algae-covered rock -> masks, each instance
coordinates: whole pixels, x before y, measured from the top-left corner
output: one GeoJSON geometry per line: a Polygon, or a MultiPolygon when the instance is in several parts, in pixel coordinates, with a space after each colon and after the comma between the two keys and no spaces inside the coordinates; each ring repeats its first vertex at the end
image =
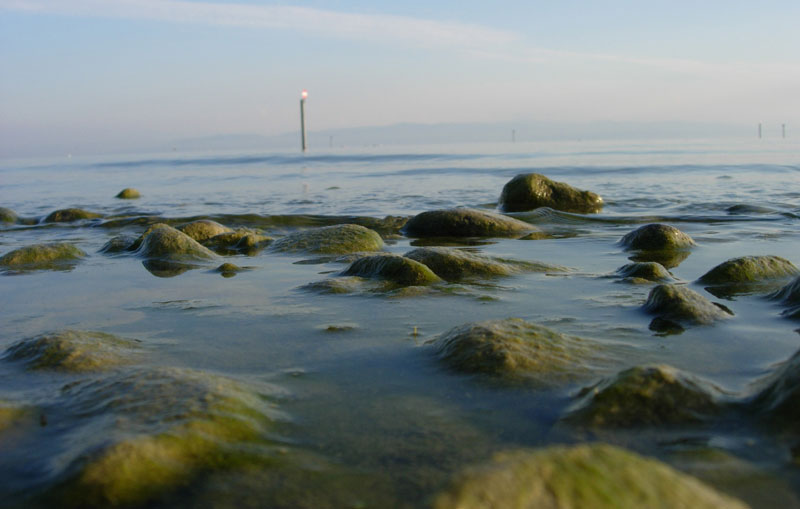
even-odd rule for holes
{"type": "Polygon", "coordinates": [[[760,382],[762,388],[753,399],[750,405],[762,418],[782,429],[793,434],[800,434],[800,351],[797,351],[791,358],[784,362],[772,373],[760,382]]]}
{"type": "Polygon", "coordinates": [[[584,213],[595,213],[601,211],[603,204],[603,199],[595,193],[577,189],[565,183],[553,181],[543,175],[535,173],[517,175],[503,187],[499,202],[501,209],[507,212],[519,212],[532,210],[541,207],[546,207],[567,212],[584,213]]]}
{"type": "Polygon", "coordinates": [[[296,232],[274,241],[270,246],[271,250],[279,252],[303,252],[317,254],[346,254],[350,253],[378,251],[384,247],[384,242],[378,233],[365,227],[352,224],[341,224],[296,232]]]}
{"type": "Polygon", "coordinates": [[[214,272],[220,273],[222,276],[227,278],[235,276],[238,273],[244,270],[248,270],[234,264],[225,262],[214,270],[214,272]]]}
{"type": "MultiPolygon", "coordinates": [[[[0,399],[0,433],[12,427],[29,418],[31,413],[31,408],[0,399]]],[[[2,438],[0,435],[0,444],[2,444],[2,438]]]]}
{"type": "Polygon", "coordinates": [[[310,283],[300,288],[304,290],[325,295],[336,295],[349,294],[358,292],[362,285],[363,281],[361,277],[338,277],[310,283]]]}
{"type": "Polygon", "coordinates": [[[200,243],[202,243],[211,238],[221,234],[233,232],[232,229],[214,221],[210,220],[198,220],[179,226],[177,229],[184,233],[193,239],[200,243]]]}
{"type": "Polygon", "coordinates": [[[125,188],[114,197],[121,199],[138,199],[142,196],[139,191],[133,188],[125,188]]]}
{"type": "Polygon", "coordinates": [[[646,282],[656,282],[673,281],[674,279],[668,270],[662,264],[655,262],[634,262],[623,266],[616,270],[616,274],[628,281],[635,282],[643,281],[646,282]]]}
{"type": "Polygon", "coordinates": [[[769,279],[784,278],[798,275],[800,271],[796,266],[786,259],[776,256],[745,256],[728,260],[710,270],[698,279],[699,282],[706,284],[721,285],[733,283],[742,283],[757,282],[769,279]]]}
{"type": "Polygon", "coordinates": [[[356,276],[373,279],[380,279],[399,286],[405,286],[428,285],[442,280],[425,265],[409,258],[392,254],[376,254],[357,259],[346,269],[341,274],[345,276],[356,276]]]}
{"type": "Polygon", "coordinates": [[[644,250],[653,251],[679,249],[688,249],[695,245],[694,240],[688,235],[673,226],[655,223],[642,226],[622,237],[620,244],[628,250],[644,250]]]}
{"type": "Polygon", "coordinates": [[[571,382],[593,374],[595,365],[607,362],[600,345],[584,339],[559,333],[542,326],[514,318],[466,324],[456,327],[429,342],[433,345],[441,361],[452,369],[463,372],[485,374],[513,381],[523,381],[536,386],[546,387],[571,382]]]}
{"type": "Polygon", "coordinates": [[[521,450],[499,453],[487,464],[470,469],[458,476],[449,489],[437,496],[433,505],[434,509],[474,509],[493,508],[516,509],[549,508],[637,509],[646,508],[743,509],[747,507],[744,503],[720,493],[696,479],[680,472],[657,460],[640,456],[632,452],[605,444],[587,444],[570,447],[556,446],[534,451],[521,450]]]}
{"type": "Polygon", "coordinates": [[[135,245],[137,238],[133,236],[124,234],[113,237],[102,246],[99,252],[106,254],[113,254],[122,253],[130,250],[135,245]]]}
{"type": "Polygon", "coordinates": [[[719,320],[729,318],[733,313],[726,307],[712,302],[686,286],[673,284],[661,284],[652,289],[643,308],[646,312],[656,315],[660,319],[658,323],[665,324],[671,322],[688,325],[709,325],[719,320]]]}
{"type": "Polygon", "coordinates": [[[252,230],[243,228],[238,230],[220,234],[212,237],[204,241],[203,244],[213,250],[222,254],[230,254],[239,253],[249,255],[254,255],[272,242],[273,238],[264,235],[259,232],[252,230]]]}
{"type": "Polygon", "coordinates": [[[797,277],[791,282],[769,296],[774,300],[778,300],[788,308],[782,314],[791,318],[800,318],[800,277],[797,277]]]}
{"type": "Polygon", "coordinates": [[[81,220],[99,218],[104,217],[100,214],[91,212],[77,208],[71,208],[67,209],[63,209],[57,210],[48,215],[44,220],[45,223],[70,222],[81,220]]]}
{"type": "Polygon", "coordinates": [[[455,281],[467,278],[505,276],[525,272],[563,272],[569,270],[564,267],[537,262],[531,262],[493,257],[474,253],[465,250],[439,247],[430,247],[428,248],[419,248],[408,252],[403,256],[422,263],[430,268],[437,275],[448,281],[455,281]]]}
{"type": "Polygon", "coordinates": [[[138,341],[118,337],[107,333],[88,331],[65,330],[24,339],[13,344],[7,349],[3,357],[8,360],[24,362],[28,369],[37,370],[55,370],[76,373],[102,370],[134,361],[137,351],[138,341]]]}
{"type": "Polygon", "coordinates": [[[49,495],[55,505],[79,507],[99,507],[141,505],[167,492],[182,488],[206,472],[229,468],[255,457],[264,443],[263,434],[271,422],[271,411],[265,397],[232,380],[206,373],[182,369],[155,368],[146,370],[123,372],[111,377],[74,383],[64,387],[62,394],[75,413],[92,422],[92,435],[83,446],[85,452],[77,457],[67,469],[62,483],[49,495]]]}
{"type": "Polygon", "coordinates": [[[0,223],[16,223],[19,219],[16,213],[12,210],[4,207],[0,207],[0,223]]]}
{"type": "Polygon", "coordinates": [[[163,223],[159,223],[151,227],[139,238],[135,244],[138,253],[145,258],[174,261],[207,260],[217,258],[214,253],[184,233],[163,223]]]}
{"type": "Polygon", "coordinates": [[[565,421],[593,427],[628,427],[677,425],[703,422],[719,413],[721,409],[719,390],[711,384],[669,366],[656,365],[630,368],[593,386],[583,389],[579,395],[582,400],[577,408],[566,417],[565,421]]]}
{"type": "Polygon", "coordinates": [[[421,213],[408,220],[403,229],[405,234],[412,237],[519,237],[529,232],[537,230],[535,226],[516,219],[489,211],[466,208],[449,209],[429,211],[421,213]]]}
{"type": "Polygon", "coordinates": [[[71,270],[79,260],[86,256],[85,252],[71,244],[65,243],[52,243],[48,244],[39,244],[28,246],[14,250],[0,257],[0,266],[16,271],[41,270],[71,270]]]}

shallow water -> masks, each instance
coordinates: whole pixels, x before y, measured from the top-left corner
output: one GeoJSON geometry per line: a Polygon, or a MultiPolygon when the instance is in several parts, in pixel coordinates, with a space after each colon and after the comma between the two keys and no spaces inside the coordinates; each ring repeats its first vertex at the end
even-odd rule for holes
{"type": "MultiPolygon", "coordinates": [[[[744,419],[731,418],[714,425],[676,430],[632,430],[588,435],[557,423],[585,382],[550,391],[511,386],[448,371],[424,343],[455,326],[486,319],[517,317],[606,344],[619,361],[597,369],[597,379],[637,364],[665,363],[699,375],[741,399],[751,391],[753,382],[800,348],[799,323],[780,316],[781,308],[761,295],[740,295],[726,301],[714,297],[693,281],[720,262],[742,255],[778,255],[800,266],[800,145],[788,139],[756,142],[625,142],[368,148],[305,154],[182,154],[4,162],[0,171],[0,204],[22,217],[40,219],[56,209],[79,207],[107,216],[102,219],[60,224],[0,226],[0,254],[38,242],[71,241],[90,255],[69,271],[43,271],[0,277],[0,350],[21,339],[64,329],[100,331],[140,340],[145,353],[137,365],[189,368],[281,389],[272,395],[283,416],[270,439],[288,449],[287,464],[212,471],[155,499],[155,506],[190,505],[199,500],[214,506],[254,505],[269,499],[275,507],[425,506],[456,472],[503,449],[600,439],[627,447],[692,471],[676,454],[692,448],[715,447],[749,462],[763,474],[746,486],[726,478],[708,481],[758,507],[799,503],[800,474],[789,458],[788,445],[744,419]],[[516,174],[532,171],[602,195],[606,202],[602,213],[588,216],[543,210],[513,214],[553,235],[547,240],[482,239],[471,246],[479,253],[570,266],[571,273],[531,273],[480,282],[453,284],[421,295],[377,294],[325,295],[302,288],[342,270],[344,265],[310,256],[269,252],[223,257],[210,265],[167,278],[151,275],[136,257],[99,254],[106,241],[122,233],[138,235],[146,228],[138,218],[157,215],[175,224],[206,217],[232,227],[256,227],[276,238],[297,229],[458,206],[493,207],[504,184],[516,174]],[[641,308],[652,285],[628,285],[606,277],[629,260],[616,241],[633,229],[649,222],[667,222],[692,236],[698,245],[671,274],[735,313],[734,319],[668,336],[654,335],[641,308]],[[209,270],[225,261],[253,268],[227,279],[209,270]],[[130,201],[113,198],[123,187],[137,187],[143,198],[130,201]]],[[[24,371],[19,364],[0,359],[0,399],[47,408],[47,424],[0,434],[0,497],[26,505],[32,493],[46,492],[61,479],[67,464],[89,452],[85,434],[104,425],[66,415],[62,386],[94,375],[24,371]]],[[[421,242],[392,234],[385,250],[402,255],[421,242]]]]}

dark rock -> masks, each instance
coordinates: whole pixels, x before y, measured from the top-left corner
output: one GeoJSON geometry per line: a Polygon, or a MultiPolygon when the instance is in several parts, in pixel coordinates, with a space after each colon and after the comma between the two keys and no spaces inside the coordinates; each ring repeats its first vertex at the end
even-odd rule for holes
{"type": "Polygon", "coordinates": [[[791,434],[800,435],[800,351],[797,351],[791,358],[784,362],[772,373],[760,382],[761,389],[753,399],[750,405],[757,414],[771,424],[791,434]]]}
{"type": "Polygon", "coordinates": [[[106,254],[115,254],[130,251],[137,241],[137,238],[129,235],[120,235],[114,237],[105,243],[99,252],[106,254]]]}
{"type": "Polygon", "coordinates": [[[474,253],[465,250],[439,247],[432,247],[428,248],[419,248],[408,252],[403,256],[417,261],[427,266],[437,275],[448,281],[455,281],[467,278],[505,276],[525,272],[566,272],[568,268],[537,262],[531,262],[493,257],[474,253]]]}
{"type": "Polygon", "coordinates": [[[216,258],[215,254],[184,233],[165,224],[160,223],[151,227],[143,233],[136,243],[138,254],[145,258],[172,261],[191,261],[208,260],[216,258]]]}
{"type": "Polygon", "coordinates": [[[506,212],[519,212],[532,210],[541,207],[547,207],[557,210],[584,214],[600,212],[603,205],[603,199],[598,195],[589,191],[582,191],[564,183],[553,181],[543,175],[535,173],[516,175],[503,187],[499,203],[502,210],[506,212]]]}
{"type": "Polygon", "coordinates": [[[425,265],[414,260],[402,256],[390,254],[376,254],[357,259],[341,274],[345,276],[356,276],[383,280],[399,286],[406,286],[427,285],[441,281],[439,277],[435,274],[425,265]]]}
{"type": "Polygon", "coordinates": [[[465,208],[448,209],[424,212],[413,217],[404,225],[404,234],[413,237],[517,237],[538,229],[535,226],[504,215],[482,210],[465,208]]]}
{"type": "Polygon", "coordinates": [[[55,211],[48,215],[44,220],[45,223],[68,222],[72,222],[80,220],[92,219],[104,217],[100,214],[91,212],[82,209],[74,208],[64,209],[55,211]]]}
{"type": "Polygon", "coordinates": [[[709,325],[719,320],[728,318],[734,314],[726,307],[712,302],[696,292],[685,286],[673,284],[661,284],[652,289],[644,306],[644,311],[655,315],[664,320],[668,320],[683,325],[709,325]]]}

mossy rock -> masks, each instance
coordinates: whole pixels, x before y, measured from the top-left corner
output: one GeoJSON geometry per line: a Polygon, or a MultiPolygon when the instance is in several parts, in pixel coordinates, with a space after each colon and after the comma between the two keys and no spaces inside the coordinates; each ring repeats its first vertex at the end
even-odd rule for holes
{"type": "Polygon", "coordinates": [[[619,242],[626,250],[649,251],[660,251],[683,250],[689,249],[695,245],[694,241],[689,235],[674,227],[669,225],[655,223],[642,226],[622,237],[619,242]]]}
{"type": "Polygon", "coordinates": [[[70,208],[68,209],[63,209],[57,210],[48,215],[44,220],[45,223],[72,222],[80,220],[93,219],[104,217],[100,214],[91,212],[77,208],[70,208]]]}
{"type": "Polygon", "coordinates": [[[0,207],[0,223],[17,223],[19,218],[17,214],[12,210],[4,207],[0,207]]]}
{"type": "Polygon", "coordinates": [[[100,332],[67,330],[24,339],[13,344],[5,351],[4,358],[11,361],[22,361],[30,370],[54,370],[75,373],[98,371],[131,362],[136,358],[139,342],[100,332]]]}
{"type": "Polygon", "coordinates": [[[103,245],[99,251],[100,253],[107,254],[115,254],[130,251],[137,241],[137,237],[129,235],[119,235],[112,238],[103,245]]]}
{"type": "Polygon", "coordinates": [[[425,265],[409,258],[392,254],[376,254],[357,259],[346,269],[342,272],[342,276],[356,276],[364,278],[383,280],[398,286],[413,286],[433,284],[442,280],[425,265]]]}
{"type": "Polygon", "coordinates": [[[125,188],[114,197],[121,199],[127,199],[129,200],[134,199],[138,199],[142,196],[139,191],[133,188],[125,188]]]}
{"type": "Polygon", "coordinates": [[[225,262],[213,271],[216,272],[227,278],[234,276],[240,272],[247,270],[232,263],[225,262]]]}
{"type": "Polygon", "coordinates": [[[203,243],[209,239],[221,234],[233,232],[232,229],[214,221],[213,220],[202,220],[197,220],[177,227],[177,229],[190,237],[200,243],[203,243]]]}
{"type": "Polygon", "coordinates": [[[598,195],[590,191],[582,191],[564,183],[554,181],[541,174],[531,173],[517,175],[503,187],[499,202],[501,209],[506,212],[520,212],[527,211],[542,207],[547,207],[557,210],[584,214],[599,212],[603,206],[603,199],[598,195]]]}
{"type": "Polygon", "coordinates": [[[662,265],[656,262],[634,262],[623,266],[616,270],[616,275],[628,281],[633,282],[665,282],[674,281],[674,279],[669,271],[662,265]]]}
{"type": "Polygon", "coordinates": [[[800,277],[797,277],[791,282],[769,296],[773,299],[777,300],[787,307],[783,314],[791,318],[800,318],[800,277]]]}
{"type": "Polygon", "coordinates": [[[483,210],[466,208],[449,209],[429,211],[421,213],[408,220],[403,230],[406,235],[413,237],[520,237],[529,232],[537,230],[535,226],[513,218],[492,212],[483,210]]]}
{"type": "Polygon", "coordinates": [[[339,295],[356,293],[363,287],[363,279],[359,277],[338,277],[310,283],[301,287],[300,289],[324,295],[339,295]]]}
{"type": "Polygon", "coordinates": [[[565,418],[566,422],[592,427],[622,428],[648,426],[668,426],[700,423],[708,420],[719,414],[722,409],[720,402],[721,392],[713,385],[669,366],[657,365],[630,368],[593,386],[585,388],[579,395],[582,400],[577,408],[565,418]]]}
{"type": "Polygon", "coordinates": [[[384,241],[377,232],[362,226],[351,224],[341,224],[296,232],[276,240],[271,244],[270,249],[277,252],[301,252],[315,254],[346,254],[350,253],[378,251],[384,247],[384,241]]]}
{"type": "Polygon", "coordinates": [[[709,325],[719,320],[726,319],[734,314],[726,307],[712,302],[686,286],[673,284],[661,284],[652,289],[643,308],[647,313],[656,315],[662,323],[674,322],[681,325],[709,325]]]}
{"type": "Polygon", "coordinates": [[[772,373],[760,381],[761,389],[752,400],[750,405],[761,418],[794,435],[800,435],[800,351],[797,351],[791,358],[784,362],[772,373]]]}
{"type": "Polygon", "coordinates": [[[474,253],[460,249],[437,247],[419,248],[408,252],[403,256],[417,261],[427,266],[437,275],[448,281],[456,281],[469,278],[505,276],[525,272],[566,272],[568,268],[537,262],[531,262],[493,257],[474,253]]]}
{"type": "Polygon", "coordinates": [[[143,506],[165,493],[183,488],[205,473],[234,467],[250,460],[255,461],[274,413],[264,396],[232,380],[206,373],[182,369],[154,368],[146,370],[124,372],[104,379],[79,382],[66,386],[62,392],[74,412],[106,428],[93,430],[97,440],[84,444],[85,450],[67,469],[64,480],[49,495],[51,503],[73,507],[143,506]]]}
{"type": "Polygon", "coordinates": [[[601,509],[680,508],[707,509],[730,508],[742,509],[747,507],[744,503],[718,492],[697,479],[677,471],[663,463],[613,446],[595,443],[569,447],[555,446],[533,451],[521,450],[499,453],[488,463],[468,470],[456,478],[451,488],[437,496],[433,505],[434,509],[472,509],[495,508],[519,509],[538,508],[586,508],[601,509]]]}
{"type": "Polygon", "coordinates": [[[217,257],[213,252],[182,232],[163,223],[159,223],[146,230],[133,246],[137,249],[138,254],[145,258],[169,261],[195,261],[213,259],[217,257]]]}
{"type": "Polygon", "coordinates": [[[699,283],[717,285],[757,282],[765,280],[791,277],[800,274],[800,269],[786,259],[776,256],[745,256],[728,260],[710,270],[698,279],[699,283]]]}
{"type": "Polygon", "coordinates": [[[213,250],[222,254],[231,254],[238,253],[250,255],[255,254],[270,244],[274,239],[264,235],[256,231],[242,228],[237,230],[219,234],[212,237],[201,243],[213,250]]]}
{"type": "Polygon", "coordinates": [[[17,249],[3,255],[0,259],[0,266],[17,271],[40,270],[71,270],[79,260],[86,256],[85,252],[71,244],[65,243],[52,243],[48,244],[38,244],[17,249]]]}
{"type": "Polygon", "coordinates": [[[600,345],[584,339],[559,333],[542,326],[516,318],[510,318],[468,324],[456,327],[429,342],[434,348],[443,363],[454,370],[466,373],[484,374],[506,380],[523,382],[538,387],[552,387],[576,381],[593,375],[598,364],[608,363],[600,345]]]}

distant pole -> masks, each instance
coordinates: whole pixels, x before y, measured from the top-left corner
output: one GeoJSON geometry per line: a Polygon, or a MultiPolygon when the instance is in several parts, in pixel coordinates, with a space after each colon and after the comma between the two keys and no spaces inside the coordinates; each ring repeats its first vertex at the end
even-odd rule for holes
{"type": "Polygon", "coordinates": [[[300,107],[301,138],[301,147],[303,152],[307,151],[306,136],[305,119],[304,108],[305,102],[308,95],[307,91],[304,89],[301,94],[300,107]]]}
{"type": "Polygon", "coordinates": [[[758,138],[761,139],[762,137],[762,125],[760,122],[758,125],[758,138]]]}
{"type": "Polygon", "coordinates": [[[786,138],[786,123],[782,124],[782,138],[786,138]]]}

